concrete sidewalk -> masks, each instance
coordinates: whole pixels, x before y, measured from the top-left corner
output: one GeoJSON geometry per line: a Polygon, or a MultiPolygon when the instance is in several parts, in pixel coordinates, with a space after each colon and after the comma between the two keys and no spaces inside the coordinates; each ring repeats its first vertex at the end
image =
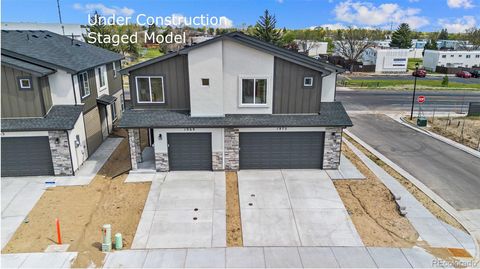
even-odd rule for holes
{"type": "MultiPolygon", "coordinates": [[[[412,268],[453,267],[453,265],[439,259],[420,248],[388,248],[366,247],[245,247],[241,248],[211,248],[167,249],[135,250],[118,251],[107,254],[105,261],[104,268],[225,268],[412,268]]],[[[463,264],[471,268],[476,265],[467,262],[463,264]]]]}
{"type": "Polygon", "coordinates": [[[70,268],[77,256],[77,252],[51,252],[47,253],[29,253],[7,254],[2,254],[0,258],[1,262],[1,268],[70,268]]]}
{"type": "Polygon", "coordinates": [[[80,167],[75,176],[62,176],[58,177],[50,176],[20,177],[1,177],[1,218],[2,222],[1,229],[1,249],[5,246],[14,234],[16,230],[25,219],[29,213],[43,194],[46,188],[45,181],[55,181],[56,186],[88,185],[123,139],[124,138],[118,138],[108,137],[88,160],[80,167]]]}

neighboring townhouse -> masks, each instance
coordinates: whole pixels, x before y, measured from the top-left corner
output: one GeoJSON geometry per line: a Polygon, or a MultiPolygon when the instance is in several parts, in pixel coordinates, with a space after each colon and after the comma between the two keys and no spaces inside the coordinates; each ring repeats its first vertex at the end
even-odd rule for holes
{"type": "Polygon", "coordinates": [[[425,50],[423,58],[423,64],[426,70],[432,71],[436,71],[436,67],[451,67],[456,68],[458,67],[463,68],[480,67],[480,50],[473,50],[469,51],[463,50],[453,51],[431,50],[425,50]]]}
{"type": "Polygon", "coordinates": [[[122,55],[63,36],[47,31],[13,31],[1,30],[1,70],[2,74],[1,95],[1,148],[1,176],[58,175],[73,175],[87,158],[94,153],[111,131],[122,110],[123,99],[122,81],[120,73],[122,55]]]}
{"type": "Polygon", "coordinates": [[[392,49],[368,48],[363,52],[362,57],[362,63],[365,65],[375,65],[375,73],[402,73],[407,71],[409,49],[392,49]]]}
{"type": "Polygon", "coordinates": [[[48,23],[26,22],[1,22],[1,30],[20,30],[24,31],[35,30],[41,30],[48,31],[69,37],[72,37],[77,40],[81,41],[85,41],[84,36],[88,35],[87,34],[87,26],[79,24],[63,23],[48,23]]]}
{"type": "Polygon", "coordinates": [[[299,168],[306,169],[336,169],[339,165],[343,129],[353,125],[341,103],[335,101],[335,85],[337,74],[343,70],[335,66],[323,63],[304,55],[283,49],[238,32],[226,34],[190,47],[123,69],[122,73],[129,75],[132,99],[132,107],[124,112],[119,127],[128,129],[132,169],[154,169],[158,171],[185,170],[218,170],[299,168]],[[140,133],[148,133],[147,139],[140,133]],[[148,146],[143,148],[145,142],[148,146]]]}

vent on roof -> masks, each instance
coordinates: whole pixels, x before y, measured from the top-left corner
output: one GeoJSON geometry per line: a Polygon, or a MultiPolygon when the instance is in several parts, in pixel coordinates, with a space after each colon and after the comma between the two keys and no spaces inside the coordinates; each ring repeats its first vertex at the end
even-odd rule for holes
{"type": "Polygon", "coordinates": [[[46,37],[53,37],[49,34],[46,34],[46,37]]]}
{"type": "Polygon", "coordinates": [[[20,30],[15,30],[19,33],[22,33],[22,31],[20,30]]]}
{"type": "Polygon", "coordinates": [[[82,45],[78,43],[74,44],[79,47],[82,45]]]}
{"type": "Polygon", "coordinates": [[[38,35],[34,34],[33,33],[32,37],[37,38],[38,38],[38,35]]]}

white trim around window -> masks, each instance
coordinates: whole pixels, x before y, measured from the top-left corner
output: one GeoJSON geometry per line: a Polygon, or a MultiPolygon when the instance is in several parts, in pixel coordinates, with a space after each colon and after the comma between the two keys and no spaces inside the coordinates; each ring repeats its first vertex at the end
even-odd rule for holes
{"type": "Polygon", "coordinates": [[[239,103],[239,107],[269,107],[269,93],[271,82],[271,80],[269,76],[255,75],[240,75],[238,81],[238,92],[239,97],[238,101],[239,103]],[[255,103],[255,99],[254,101],[253,99],[254,103],[243,103],[243,80],[246,80],[244,79],[249,79],[254,80],[254,91],[253,93],[255,97],[256,87],[256,80],[266,80],[265,91],[265,103],[255,103]]]}
{"type": "Polygon", "coordinates": [[[313,76],[305,76],[303,82],[303,86],[306,87],[313,87],[313,76]]]}
{"type": "Polygon", "coordinates": [[[88,72],[84,71],[86,72],[79,73],[78,76],[79,85],[80,91],[81,99],[83,99],[87,97],[91,94],[89,83],[88,72]],[[82,93],[83,90],[83,95],[82,93]]]}
{"type": "Polygon", "coordinates": [[[164,80],[163,76],[137,76],[135,77],[136,95],[137,103],[141,104],[156,103],[162,104],[165,103],[165,97],[164,80]],[[147,78],[149,83],[149,93],[150,101],[140,101],[139,95],[138,80],[140,78],[147,78]],[[162,91],[162,101],[153,101],[152,86],[151,79],[153,78],[159,78],[161,79],[162,91]]]}

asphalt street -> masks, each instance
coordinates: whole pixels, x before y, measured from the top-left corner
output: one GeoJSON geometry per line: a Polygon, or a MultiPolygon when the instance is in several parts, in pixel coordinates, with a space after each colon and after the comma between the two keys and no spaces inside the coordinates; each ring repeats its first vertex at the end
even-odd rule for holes
{"type": "Polygon", "coordinates": [[[418,179],[458,210],[480,209],[480,159],[456,148],[396,122],[387,116],[379,114],[357,114],[351,116],[354,126],[348,129],[354,134],[401,167],[418,179]]]}
{"type": "MultiPolygon", "coordinates": [[[[370,111],[374,112],[383,111],[410,111],[412,99],[412,91],[377,90],[343,90],[339,87],[336,93],[336,100],[341,101],[347,110],[352,111],[370,111]]],[[[456,91],[417,91],[416,96],[423,95],[427,98],[422,107],[423,111],[431,112],[435,109],[435,111],[465,113],[468,109],[469,102],[480,102],[480,91],[465,91],[460,90],[456,91]]],[[[415,110],[419,109],[419,105],[415,103],[415,110]]]]}

